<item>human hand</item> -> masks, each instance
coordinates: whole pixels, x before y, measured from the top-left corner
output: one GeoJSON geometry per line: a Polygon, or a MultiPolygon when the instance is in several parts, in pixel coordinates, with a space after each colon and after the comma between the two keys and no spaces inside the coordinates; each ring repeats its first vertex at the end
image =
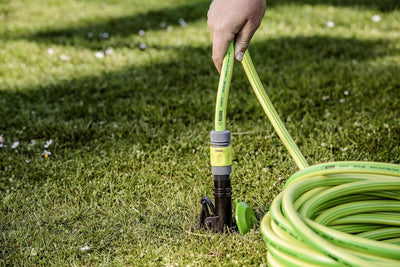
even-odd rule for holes
{"type": "Polygon", "coordinates": [[[244,53],[248,47],[250,41],[256,31],[260,25],[265,12],[266,4],[266,0],[214,0],[211,4],[207,15],[208,19],[207,23],[211,36],[213,44],[212,53],[212,59],[218,71],[220,72],[222,67],[222,63],[231,41],[235,40],[234,52],[236,61],[242,61],[244,53]]]}

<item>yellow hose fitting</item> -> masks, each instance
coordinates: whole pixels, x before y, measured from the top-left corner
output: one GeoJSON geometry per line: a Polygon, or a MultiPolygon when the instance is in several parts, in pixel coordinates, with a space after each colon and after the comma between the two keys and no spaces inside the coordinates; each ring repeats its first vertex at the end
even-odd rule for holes
{"type": "Polygon", "coordinates": [[[232,164],[233,157],[232,152],[232,148],[231,146],[225,147],[212,147],[211,145],[210,149],[210,153],[211,163],[212,166],[220,167],[225,166],[231,166],[232,164]]]}

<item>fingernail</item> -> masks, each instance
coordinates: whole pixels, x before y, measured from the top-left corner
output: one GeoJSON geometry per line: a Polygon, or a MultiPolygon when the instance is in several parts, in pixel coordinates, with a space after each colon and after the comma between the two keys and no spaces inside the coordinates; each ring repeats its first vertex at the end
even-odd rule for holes
{"type": "Polygon", "coordinates": [[[242,52],[238,52],[240,53],[237,53],[235,57],[237,61],[242,61],[243,59],[244,53],[242,52]]]}

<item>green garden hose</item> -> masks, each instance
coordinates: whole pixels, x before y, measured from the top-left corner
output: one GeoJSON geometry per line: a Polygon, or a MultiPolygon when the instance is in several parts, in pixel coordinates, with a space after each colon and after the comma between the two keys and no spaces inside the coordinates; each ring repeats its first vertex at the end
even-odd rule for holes
{"type": "Polygon", "coordinates": [[[226,56],[225,56],[222,68],[220,78],[218,89],[216,106],[215,117],[215,131],[222,131],[226,130],[226,117],[227,103],[233,68],[234,59],[233,42],[231,42],[228,49],[226,56]]]}
{"type": "MultiPolygon", "coordinates": [[[[296,163],[300,170],[289,178],[285,185],[285,189],[272,201],[269,212],[263,217],[260,226],[262,235],[267,245],[268,250],[267,259],[270,266],[400,266],[400,165],[384,163],[366,162],[336,162],[317,165],[309,167],[304,157],[286,129],[265,91],[252,62],[248,51],[246,50],[242,64],[253,89],[261,105],[283,143],[296,163]]],[[[226,81],[230,82],[231,77],[224,77],[226,81]]],[[[233,53],[231,46],[227,54],[233,53]]],[[[227,107],[221,107],[225,112],[227,107]]]]}

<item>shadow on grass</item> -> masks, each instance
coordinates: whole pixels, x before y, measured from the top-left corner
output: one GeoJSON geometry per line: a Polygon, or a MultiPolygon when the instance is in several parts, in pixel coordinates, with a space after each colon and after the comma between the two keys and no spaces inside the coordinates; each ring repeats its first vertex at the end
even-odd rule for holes
{"type": "Polygon", "coordinates": [[[334,6],[341,7],[339,6],[348,7],[361,8],[372,9],[376,9],[382,12],[388,12],[400,9],[400,2],[396,0],[382,0],[378,1],[370,0],[271,0],[267,2],[267,6],[272,6],[292,4],[305,5],[323,5],[334,6]]]}
{"type": "MultiPolygon", "coordinates": [[[[169,61],[157,63],[143,67],[127,66],[123,69],[59,83],[54,85],[17,91],[2,91],[1,96],[4,100],[4,105],[0,110],[0,118],[10,118],[2,121],[3,135],[8,131],[17,133],[22,127],[27,130],[20,132],[19,140],[28,140],[39,138],[57,139],[67,147],[80,147],[85,144],[92,143],[102,144],[114,138],[127,140],[132,143],[152,143],[160,145],[190,129],[212,125],[214,104],[218,77],[208,56],[209,47],[204,48],[182,47],[178,58],[169,61]]],[[[314,37],[280,38],[252,44],[251,50],[262,80],[270,86],[289,90],[303,98],[299,101],[293,100],[299,105],[296,112],[304,112],[318,104],[311,102],[303,106],[305,97],[316,97],[310,94],[311,81],[306,80],[320,81],[315,90],[323,89],[328,90],[338,84],[343,87],[367,81],[373,79],[367,92],[374,92],[373,87],[379,85],[379,77],[372,77],[370,72],[356,71],[356,76],[350,78],[352,62],[356,60],[361,64],[366,60],[392,55],[398,53],[387,40],[362,40],[315,36],[314,37]],[[339,69],[340,64],[350,66],[346,72],[339,69]]],[[[250,90],[233,89],[229,109],[231,119],[238,121],[254,120],[254,113],[261,118],[265,116],[259,112],[259,106],[249,94],[250,90]],[[251,105],[242,105],[252,99],[251,105]]],[[[275,99],[285,115],[293,112],[293,104],[284,103],[287,99],[275,99]]],[[[250,88],[243,74],[233,77],[233,86],[250,88]]],[[[396,99],[396,91],[399,86],[397,79],[381,81],[385,83],[394,82],[390,98],[396,99]]],[[[373,106],[380,106],[378,100],[368,99],[367,103],[373,106]]],[[[400,69],[392,67],[387,73],[398,73],[400,69]]],[[[160,50],[172,48],[160,46],[155,48],[160,50]]],[[[377,73],[385,71],[383,66],[377,73]]]]}
{"type": "MultiPolygon", "coordinates": [[[[193,3],[172,8],[167,8],[159,10],[153,10],[146,13],[113,19],[87,25],[39,32],[30,35],[17,37],[26,39],[37,42],[82,47],[97,50],[104,49],[108,47],[137,47],[139,44],[130,38],[124,37],[138,35],[139,30],[166,30],[159,25],[163,21],[166,25],[179,26],[179,19],[182,18],[189,24],[200,20],[206,20],[207,11],[209,6],[209,1],[198,1],[193,3]],[[101,37],[103,33],[109,34],[108,38],[101,37]],[[89,33],[94,37],[88,38],[89,33]]],[[[272,0],[268,2],[268,6],[273,8],[274,6],[295,4],[304,5],[325,5],[355,7],[377,9],[383,12],[389,12],[400,8],[400,2],[396,0],[371,1],[367,0],[354,0],[350,1],[346,0],[288,0],[284,1],[272,0]]]]}
{"type": "Polygon", "coordinates": [[[280,61],[291,61],[297,59],[302,59],[306,62],[321,62],[328,59],[343,60],[363,60],[380,57],[394,55],[398,53],[399,49],[393,47],[388,40],[382,39],[361,40],[353,38],[341,38],[326,36],[310,36],[304,37],[301,36],[297,37],[288,37],[256,43],[253,49],[256,53],[261,55],[267,59],[276,59],[280,61]]]}
{"type": "Polygon", "coordinates": [[[180,26],[181,23],[193,23],[201,19],[206,19],[209,1],[191,1],[190,4],[156,10],[152,10],[146,13],[140,13],[135,15],[106,20],[98,23],[92,23],[88,25],[39,32],[22,37],[32,41],[63,45],[79,46],[95,50],[101,49],[109,46],[118,47],[133,47],[138,44],[131,41],[133,39],[122,39],[131,35],[138,35],[139,30],[161,30],[165,31],[165,26],[180,26]],[[104,38],[104,33],[110,35],[104,38]],[[185,20],[180,22],[180,19],[185,20]]]}

